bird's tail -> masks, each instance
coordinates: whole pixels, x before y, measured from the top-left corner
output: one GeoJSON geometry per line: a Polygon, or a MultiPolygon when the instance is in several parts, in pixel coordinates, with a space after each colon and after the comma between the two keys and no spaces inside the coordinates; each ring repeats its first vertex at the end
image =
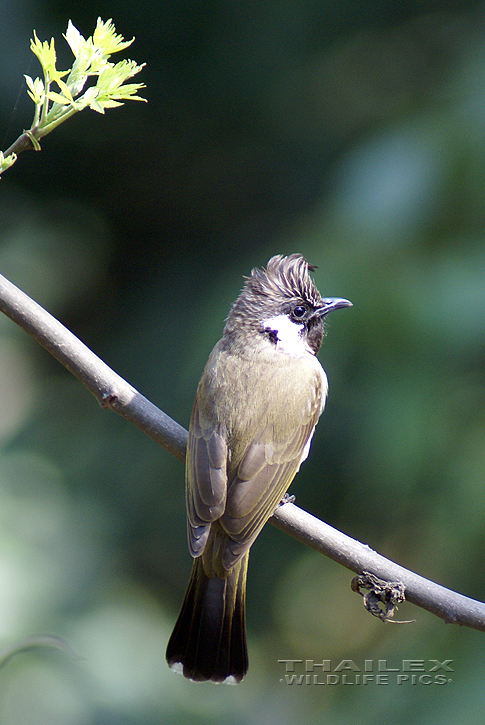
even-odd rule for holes
{"type": "Polygon", "coordinates": [[[210,680],[217,683],[235,684],[241,681],[247,672],[248,660],[246,640],[245,607],[246,577],[249,551],[247,552],[226,578],[208,577],[204,570],[202,556],[194,560],[190,581],[180,613],[167,647],[166,657],[170,667],[195,681],[205,681],[210,680]]]}

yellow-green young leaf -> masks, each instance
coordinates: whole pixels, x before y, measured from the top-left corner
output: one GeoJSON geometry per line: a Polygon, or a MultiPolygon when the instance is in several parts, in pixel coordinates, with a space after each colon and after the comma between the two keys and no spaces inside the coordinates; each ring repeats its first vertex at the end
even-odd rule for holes
{"type": "MultiPolygon", "coordinates": [[[[114,108],[121,105],[127,100],[146,100],[136,95],[138,90],[145,87],[143,83],[122,85],[133,76],[140,72],[144,65],[137,65],[136,61],[124,60],[116,64],[108,61],[111,54],[123,50],[132,44],[133,40],[125,41],[122,35],[117,33],[111,19],[104,21],[99,17],[92,37],[85,39],[69,19],[65,37],[74,55],[74,60],[71,70],[59,71],[56,67],[56,53],[54,39],[50,41],[40,41],[34,29],[31,49],[40,62],[43,70],[44,81],[26,76],[28,93],[36,105],[31,129],[27,131],[33,146],[37,150],[41,149],[38,139],[51,132],[74,113],[89,107],[98,113],[104,114],[106,108],[114,108]],[[51,90],[55,86],[59,90],[51,90]]],[[[4,169],[7,162],[3,159],[4,169]]],[[[9,164],[14,162],[9,158],[9,164]]]]}
{"type": "Polygon", "coordinates": [[[100,49],[105,57],[109,57],[113,53],[118,52],[130,46],[133,42],[134,38],[129,41],[125,41],[122,35],[116,33],[115,27],[111,19],[104,21],[98,17],[96,27],[92,39],[94,46],[100,49]]]}
{"type": "Polygon", "coordinates": [[[99,99],[99,103],[105,108],[112,108],[123,105],[123,103],[112,99],[99,99]]]}
{"type": "Polygon", "coordinates": [[[76,58],[79,56],[80,52],[86,45],[86,40],[78,30],[73,24],[71,20],[69,20],[67,30],[65,35],[64,33],[64,37],[68,43],[73,53],[76,58]]]}
{"type": "Polygon", "coordinates": [[[92,86],[88,88],[81,98],[79,100],[86,104],[86,105],[90,105],[92,101],[99,96],[99,90],[96,86],[92,86]]]}
{"type": "Polygon", "coordinates": [[[6,157],[4,155],[0,150],[0,173],[6,170],[16,162],[17,156],[15,153],[13,153],[6,157]]]}
{"type": "MultiPolygon", "coordinates": [[[[116,64],[109,63],[100,71],[98,79],[97,86],[104,95],[111,95],[122,90],[120,88],[124,82],[141,71],[143,66],[138,66],[134,61],[124,60],[116,64]]],[[[144,86],[141,84],[137,84],[137,88],[144,86]]],[[[128,92],[126,95],[127,98],[132,93],[128,92]]]]}
{"type": "Polygon", "coordinates": [[[89,107],[96,112],[103,114],[105,113],[104,106],[105,105],[101,104],[98,100],[94,100],[90,103],[89,107]]]}
{"type": "Polygon", "coordinates": [[[44,85],[42,80],[38,78],[35,79],[35,82],[29,75],[24,75],[28,89],[28,94],[36,105],[43,103],[44,97],[44,85]]]}
{"type": "Polygon", "coordinates": [[[58,77],[57,79],[56,77],[56,82],[61,90],[63,95],[71,102],[74,100],[70,90],[67,84],[58,77]]]}
{"type": "Polygon", "coordinates": [[[71,100],[60,94],[52,91],[50,91],[47,95],[48,99],[52,101],[61,105],[71,105],[72,103],[72,98],[71,100]]]}
{"type": "Polygon", "coordinates": [[[50,46],[48,41],[41,42],[38,38],[34,29],[34,38],[31,42],[31,49],[38,59],[45,73],[50,77],[57,72],[56,69],[56,56],[54,38],[51,38],[50,46]]]}
{"type": "Polygon", "coordinates": [[[135,95],[137,90],[146,86],[143,84],[128,84],[119,87],[115,92],[109,93],[112,98],[128,100],[133,100],[146,102],[146,99],[135,95]]]}

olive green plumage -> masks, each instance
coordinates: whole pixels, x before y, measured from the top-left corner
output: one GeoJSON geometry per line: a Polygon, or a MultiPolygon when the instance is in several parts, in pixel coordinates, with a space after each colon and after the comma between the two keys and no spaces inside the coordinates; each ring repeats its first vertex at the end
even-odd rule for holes
{"type": "Polygon", "coordinates": [[[245,629],[245,595],[247,566],[250,547],[286,492],[308,451],[315,426],[324,407],[327,391],[326,375],[316,357],[323,335],[323,318],[328,310],[350,305],[346,300],[322,300],[309,274],[310,267],[301,255],[272,257],[265,270],[253,270],[229,314],[222,338],[211,353],[197,389],[189,430],[186,465],[186,495],[189,548],[195,562],[183,606],[167,648],[167,659],[170,666],[196,681],[238,682],[245,676],[248,664],[245,629]]]}

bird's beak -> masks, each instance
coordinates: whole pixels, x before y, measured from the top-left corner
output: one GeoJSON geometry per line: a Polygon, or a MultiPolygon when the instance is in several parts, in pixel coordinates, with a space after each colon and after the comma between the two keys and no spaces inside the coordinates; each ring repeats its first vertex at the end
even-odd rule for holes
{"type": "Polygon", "coordinates": [[[341,298],[322,298],[322,304],[316,311],[319,316],[323,318],[330,312],[334,310],[346,307],[350,307],[353,305],[349,300],[341,298]]]}

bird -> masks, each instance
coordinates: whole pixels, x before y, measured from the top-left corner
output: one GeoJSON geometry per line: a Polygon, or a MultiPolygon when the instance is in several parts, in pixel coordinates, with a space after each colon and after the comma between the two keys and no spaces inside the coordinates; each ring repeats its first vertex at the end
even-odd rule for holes
{"type": "Polygon", "coordinates": [[[186,595],[167,647],[166,658],[170,668],[193,681],[232,684],[241,682],[248,670],[245,611],[247,567],[250,547],[285,495],[302,462],[307,458],[314,431],[325,404],[328,387],[325,371],[316,357],[324,335],[324,320],[328,312],[353,305],[344,298],[322,298],[310,274],[316,269],[300,254],[273,256],[264,268],[254,268],[229,312],[221,338],[212,351],[199,382],[191,415],[186,457],[186,500],[189,550],[194,560],[186,595]]]}

